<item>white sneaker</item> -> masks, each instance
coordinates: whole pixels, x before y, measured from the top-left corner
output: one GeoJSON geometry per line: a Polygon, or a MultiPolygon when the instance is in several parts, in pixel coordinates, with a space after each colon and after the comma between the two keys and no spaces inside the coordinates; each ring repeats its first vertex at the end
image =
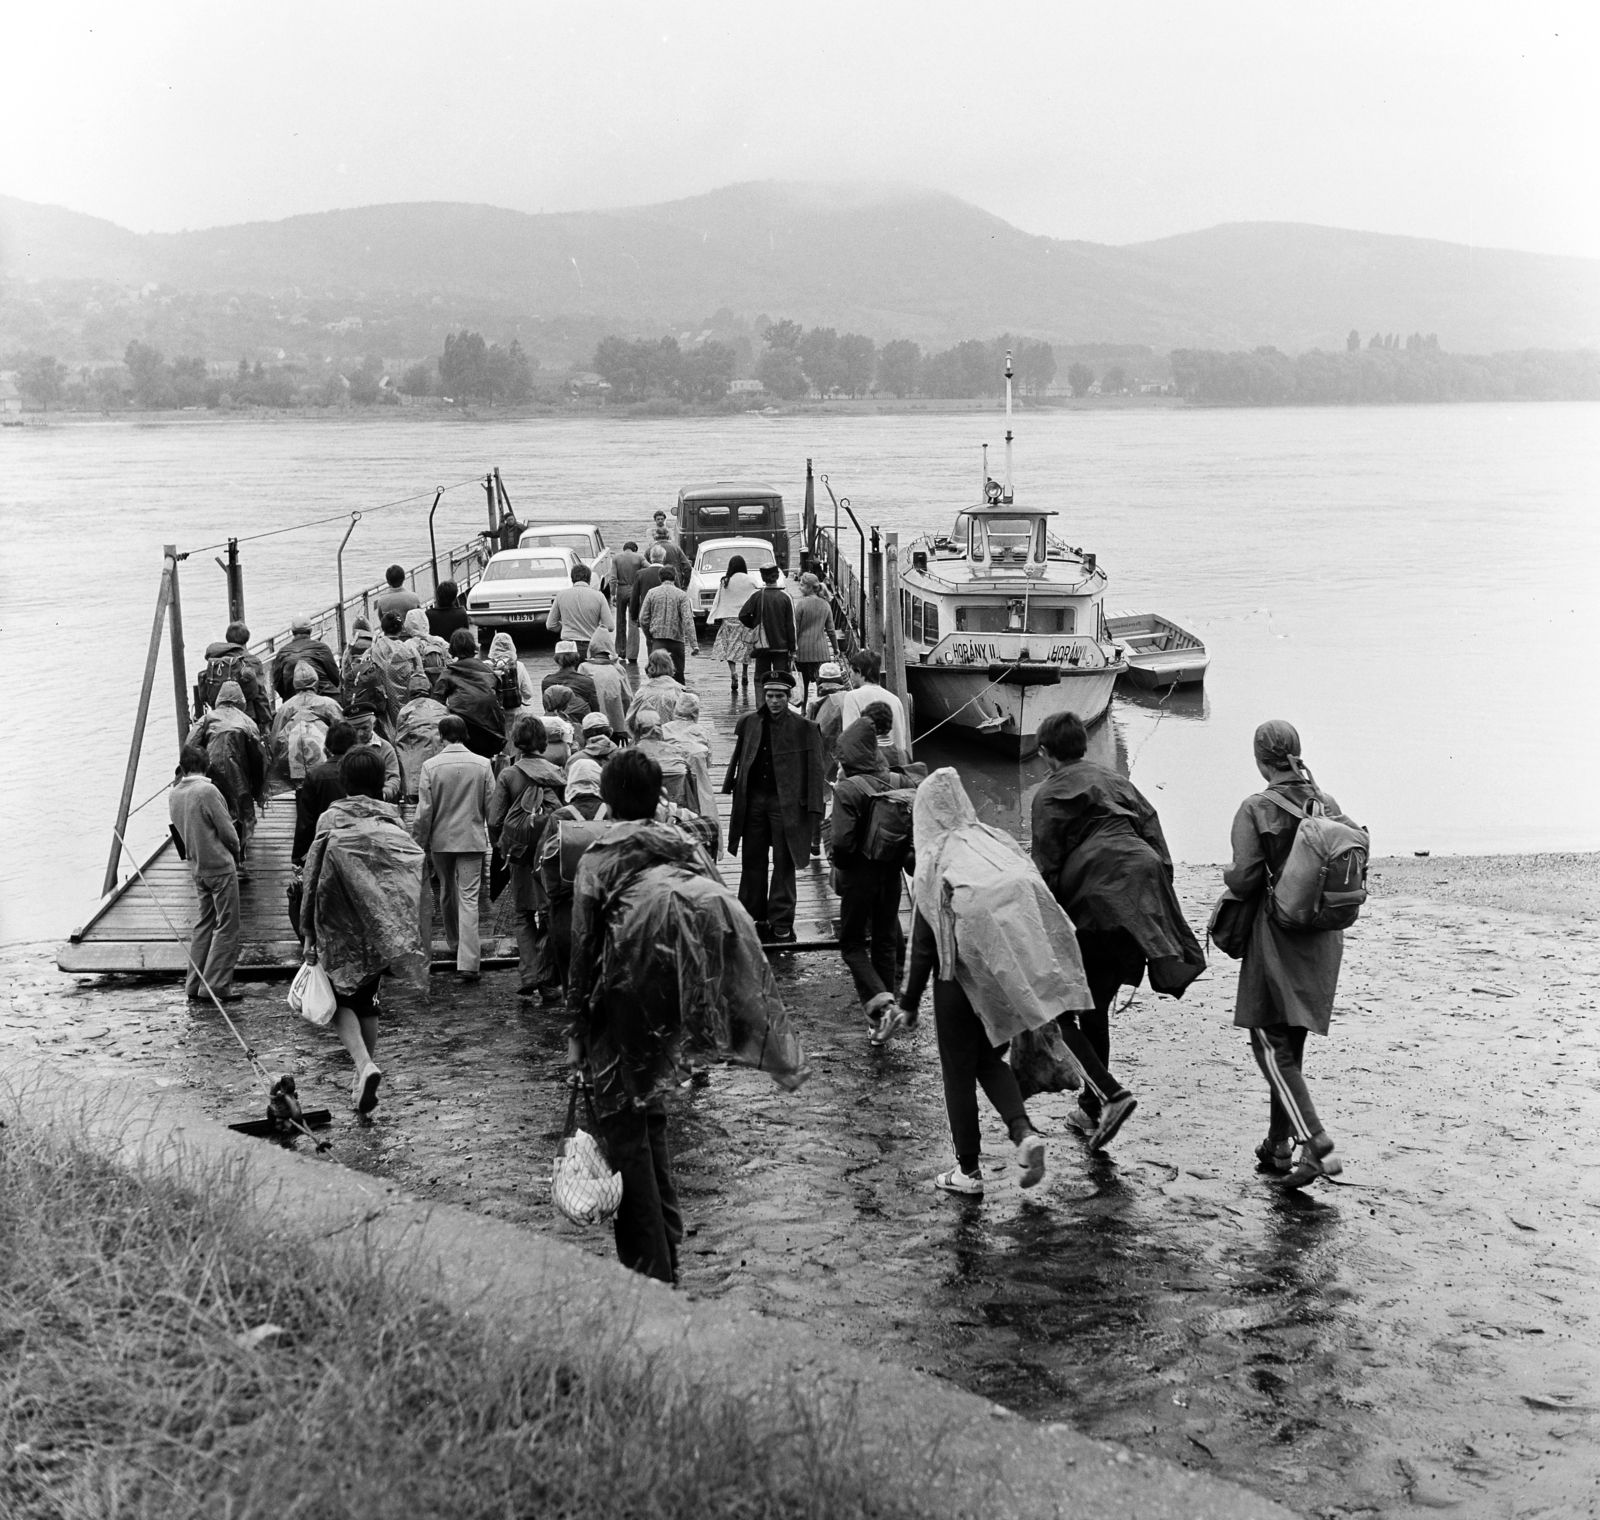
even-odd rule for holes
{"type": "Polygon", "coordinates": [[[971,1175],[964,1172],[957,1166],[935,1177],[934,1184],[937,1189],[959,1195],[977,1197],[983,1196],[985,1190],[982,1175],[971,1175]]]}
{"type": "Polygon", "coordinates": [[[1023,1189],[1033,1188],[1043,1179],[1045,1172],[1045,1144],[1043,1138],[1036,1133],[1024,1138],[1016,1147],[1016,1159],[1021,1171],[1019,1183],[1023,1189]]]}
{"type": "Polygon", "coordinates": [[[353,1085],[353,1100],[358,1114],[363,1115],[369,1114],[378,1104],[378,1088],[383,1074],[374,1062],[368,1061],[356,1074],[353,1085]]]}

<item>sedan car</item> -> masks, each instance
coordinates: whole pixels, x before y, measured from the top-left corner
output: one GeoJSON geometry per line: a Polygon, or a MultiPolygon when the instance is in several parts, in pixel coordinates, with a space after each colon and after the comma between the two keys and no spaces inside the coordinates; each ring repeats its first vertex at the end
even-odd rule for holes
{"type": "MultiPolygon", "coordinates": [[[[743,557],[749,573],[759,580],[762,567],[778,563],[773,545],[769,540],[749,538],[723,538],[703,544],[692,569],[688,590],[696,618],[703,622],[715,600],[719,584],[732,557],[736,555],[743,557]]],[[[793,596],[795,592],[780,569],[778,584],[793,596]]]]}
{"type": "Polygon", "coordinates": [[[572,566],[583,561],[578,553],[567,547],[528,547],[526,539],[518,548],[500,551],[491,557],[479,581],[472,586],[467,599],[467,610],[473,623],[483,629],[510,629],[530,625],[542,627],[556,594],[570,586],[572,566]]]}

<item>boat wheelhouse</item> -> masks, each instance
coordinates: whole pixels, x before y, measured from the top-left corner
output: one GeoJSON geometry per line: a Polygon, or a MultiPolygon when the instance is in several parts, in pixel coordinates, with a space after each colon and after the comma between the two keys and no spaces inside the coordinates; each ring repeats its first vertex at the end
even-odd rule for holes
{"type": "MultiPolygon", "coordinates": [[[[1103,604],[1108,578],[1093,554],[1071,547],[1049,531],[1053,510],[1017,505],[1009,482],[1011,432],[1007,429],[1007,483],[989,480],[985,461],[982,504],[959,513],[950,533],[915,540],[901,561],[901,615],[907,683],[921,730],[945,723],[974,732],[1021,756],[1035,752],[1040,722],[1054,712],[1071,711],[1088,725],[1106,714],[1117,678],[1127,669],[1124,654],[1106,631],[1103,604]]],[[[1011,368],[1007,357],[1007,400],[1009,416],[1011,368]]]]}

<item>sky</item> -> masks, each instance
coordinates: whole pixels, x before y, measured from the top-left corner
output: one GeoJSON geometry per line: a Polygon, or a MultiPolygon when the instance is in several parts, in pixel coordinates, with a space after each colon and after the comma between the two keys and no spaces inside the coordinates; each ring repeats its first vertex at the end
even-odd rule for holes
{"type": "Polygon", "coordinates": [[[673,200],[750,179],[904,180],[958,194],[1032,233],[1123,244],[1243,219],[1304,222],[1600,258],[1600,6],[1499,0],[1183,3],[1155,0],[989,4],[902,3],[898,0],[577,4],[281,1],[269,7],[154,0],[101,4],[56,0],[9,14],[0,78],[0,192],[98,215],[139,231],[192,228],[389,201],[478,201],[529,211],[575,210],[673,200]]]}

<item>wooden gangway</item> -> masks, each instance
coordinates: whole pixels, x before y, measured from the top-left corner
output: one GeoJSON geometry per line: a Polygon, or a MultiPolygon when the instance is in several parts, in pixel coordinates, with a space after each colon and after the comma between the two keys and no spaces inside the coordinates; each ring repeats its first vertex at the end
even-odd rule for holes
{"type": "MultiPolygon", "coordinates": [[[[186,968],[185,946],[172,929],[187,937],[199,910],[188,869],[168,841],[162,844],[96,911],[59,951],[57,964],[65,971],[182,973],[186,968]]],[[[294,795],[286,790],[274,796],[259,819],[240,892],[242,924],[241,970],[278,971],[299,963],[301,949],[288,920],[286,893],[292,879],[291,852],[295,820],[294,795]]],[[[757,704],[759,693],[736,703],[730,696],[727,667],[711,658],[709,638],[688,662],[688,684],[702,700],[701,720],[713,740],[712,779],[719,786],[731,756],[737,719],[757,704]]],[[[798,869],[796,929],[800,949],[832,949],[837,943],[837,906],[825,860],[811,860],[798,869]]],[[[509,890],[494,904],[482,903],[483,956],[491,962],[515,958],[509,890]]],[[[546,640],[540,649],[522,656],[536,682],[555,665],[546,640]]],[[[728,884],[736,891],[741,861],[724,853],[719,863],[728,884]]],[[[726,838],[732,798],[719,794],[722,835],[726,838]]],[[[434,950],[437,960],[448,957],[442,929],[436,924],[434,950]]]]}

